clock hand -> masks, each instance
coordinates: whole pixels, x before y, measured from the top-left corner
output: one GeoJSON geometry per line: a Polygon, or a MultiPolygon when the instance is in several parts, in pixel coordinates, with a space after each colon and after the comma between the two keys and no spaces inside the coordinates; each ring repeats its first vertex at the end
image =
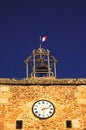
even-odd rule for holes
{"type": "Polygon", "coordinates": [[[40,110],[45,110],[50,108],[48,107],[47,108],[43,108],[40,110]]]}
{"type": "Polygon", "coordinates": [[[45,110],[43,110],[43,119],[45,116],[45,110]]]}

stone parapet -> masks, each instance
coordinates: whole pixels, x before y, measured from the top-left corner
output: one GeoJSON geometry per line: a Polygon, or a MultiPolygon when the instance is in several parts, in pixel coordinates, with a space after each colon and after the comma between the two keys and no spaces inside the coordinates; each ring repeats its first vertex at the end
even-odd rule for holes
{"type": "Polygon", "coordinates": [[[59,79],[52,77],[41,77],[39,78],[35,77],[31,77],[33,78],[28,78],[22,79],[18,80],[20,79],[16,79],[12,78],[13,79],[7,78],[9,79],[4,78],[0,78],[0,84],[7,85],[86,85],[86,78],[82,78],[78,79],[80,78],[73,79],[67,78],[63,79],[59,79]]]}

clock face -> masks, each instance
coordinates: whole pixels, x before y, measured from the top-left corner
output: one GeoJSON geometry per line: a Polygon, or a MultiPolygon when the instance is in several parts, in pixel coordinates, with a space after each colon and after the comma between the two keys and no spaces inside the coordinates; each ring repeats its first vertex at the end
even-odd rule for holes
{"type": "Polygon", "coordinates": [[[52,116],[55,112],[55,107],[54,106],[50,101],[46,100],[39,100],[33,104],[32,109],[33,114],[37,117],[41,119],[46,119],[52,116]]]}

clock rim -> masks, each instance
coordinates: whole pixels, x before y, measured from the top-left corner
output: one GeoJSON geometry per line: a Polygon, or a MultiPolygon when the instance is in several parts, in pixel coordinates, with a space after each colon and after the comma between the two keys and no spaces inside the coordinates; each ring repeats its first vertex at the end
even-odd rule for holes
{"type": "Polygon", "coordinates": [[[45,99],[41,99],[36,101],[35,101],[32,106],[32,112],[34,115],[36,117],[43,120],[43,119],[47,119],[53,116],[55,112],[55,108],[54,104],[50,101],[45,99]],[[34,112],[33,108],[36,103],[40,101],[46,101],[50,103],[50,105],[51,103],[54,109],[53,114],[48,117],[45,117],[45,118],[37,116],[34,112]]]}

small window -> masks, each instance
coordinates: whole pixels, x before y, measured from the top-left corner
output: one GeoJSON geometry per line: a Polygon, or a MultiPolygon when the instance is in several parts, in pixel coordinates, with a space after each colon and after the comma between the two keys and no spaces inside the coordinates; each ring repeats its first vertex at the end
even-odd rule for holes
{"type": "Polygon", "coordinates": [[[72,125],[71,120],[67,120],[66,123],[66,128],[72,128],[72,125]]]}
{"type": "Polygon", "coordinates": [[[17,120],[16,123],[16,129],[22,129],[22,120],[17,120]]]}

